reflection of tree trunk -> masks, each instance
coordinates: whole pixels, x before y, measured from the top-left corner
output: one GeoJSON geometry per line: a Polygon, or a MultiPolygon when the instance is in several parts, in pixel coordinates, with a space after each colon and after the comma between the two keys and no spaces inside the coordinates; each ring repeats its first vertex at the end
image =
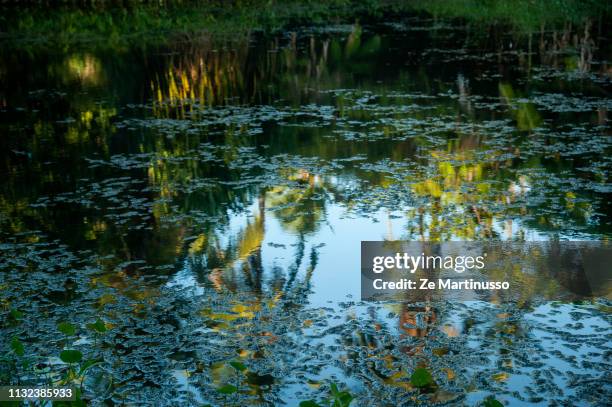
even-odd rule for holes
{"type": "Polygon", "coordinates": [[[532,33],[530,30],[528,38],[528,78],[532,77],[531,76],[532,60],[532,33]]]}
{"type": "MultiPolygon", "coordinates": [[[[248,257],[247,259],[250,271],[250,277],[252,289],[256,293],[261,293],[262,285],[263,273],[262,250],[261,243],[248,257]]],[[[265,233],[265,191],[262,191],[258,199],[259,214],[257,220],[263,236],[265,233]]]]}
{"type": "Polygon", "coordinates": [[[419,231],[419,235],[421,240],[424,240],[425,236],[424,216],[425,211],[423,207],[419,207],[418,210],[418,215],[419,231]]]}
{"type": "Polygon", "coordinates": [[[540,49],[540,54],[541,58],[543,57],[545,52],[546,44],[544,37],[544,33],[545,27],[544,23],[541,24],[540,37],[539,47],[540,49]]]}
{"type": "Polygon", "coordinates": [[[582,72],[586,72],[590,71],[590,67],[592,59],[592,49],[594,44],[590,37],[591,20],[590,19],[586,21],[584,31],[584,36],[581,42],[580,47],[580,69],[582,72]]]}
{"type": "Polygon", "coordinates": [[[290,268],[287,282],[285,286],[285,291],[289,291],[294,282],[300,267],[302,261],[304,256],[305,248],[305,236],[300,233],[295,262],[290,268]]]}
{"type": "MultiPolygon", "coordinates": [[[[428,304],[433,300],[431,291],[427,290],[412,290],[407,302],[403,304],[399,322],[401,331],[410,336],[415,337],[426,337],[431,328],[431,324],[435,323],[437,314],[435,309],[428,304]],[[420,324],[418,320],[420,314],[423,318],[420,324]]],[[[419,283],[421,277],[427,278],[431,281],[437,279],[438,275],[438,271],[433,269],[421,270],[411,276],[419,283]]],[[[442,256],[439,244],[424,244],[422,252],[426,256],[442,256]]]]}
{"type": "Polygon", "coordinates": [[[608,119],[607,116],[608,116],[607,112],[608,114],[607,108],[603,107],[599,107],[597,111],[598,120],[598,124],[603,125],[601,126],[605,125],[608,119]]]}
{"type": "Polygon", "coordinates": [[[260,193],[258,200],[259,217],[265,229],[265,209],[266,211],[265,202],[265,198],[266,192],[265,190],[260,193]]]}
{"type": "Polygon", "coordinates": [[[310,281],[318,262],[318,253],[316,249],[312,247],[310,257],[310,264],[306,273],[304,285],[305,285],[305,289],[308,289],[310,285],[310,281]]]}

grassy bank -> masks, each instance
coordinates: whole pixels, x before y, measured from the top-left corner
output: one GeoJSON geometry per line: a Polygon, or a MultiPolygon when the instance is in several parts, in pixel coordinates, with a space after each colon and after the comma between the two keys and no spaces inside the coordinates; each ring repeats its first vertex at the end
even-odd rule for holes
{"type": "Polygon", "coordinates": [[[351,21],[359,17],[376,15],[389,7],[388,2],[374,0],[278,1],[264,0],[230,1],[175,1],[150,4],[132,4],[128,2],[119,8],[115,2],[94,3],[95,6],[81,6],[69,5],[48,9],[32,5],[27,8],[5,7],[0,18],[0,38],[13,42],[66,46],[81,43],[102,43],[112,47],[145,40],[154,42],[179,36],[195,36],[202,33],[224,35],[248,32],[256,29],[271,31],[295,24],[316,24],[351,21]]]}
{"type": "Polygon", "coordinates": [[[556,28],[565,23],[581,24],[586,19],[592,19],[605,16],[612,10],[608,2],[593,0],[429,0],[425,2],[412,2],[412,7],[416,10],[421,10],[438,17],[459,18],[474,22],[480,22],[490,24],[510,24],[513,28],[523,31],[532,31],[539,30],[542,25],[556,28]]]}
{"type": "Polygon", "coordinates": [[[247,0],[222,1],[172,0],[158,2],[103,0],[97,1],[48,2],[44,1],[5,3],[0,12],[0,38],[7,44],[71,47],[80,44],[93,44],[111,47],[161,42],[179,37],[191,37],[203,34],[233,35],[254,30],[275,31],[289,26],[353,22],[356,18],[368,19],[391,15],[398,18],[409,13],[426,13],[437,18],[457,18],[471,22],[489,24],[507,24],[521,31],[536,31],[543,26],[552,27],[569,22],[579,23],[587,18],[601,18],[609,13],[609,4],[592,0],[513,0],[432,0],[425,2],[410,0],[247,0]]]}

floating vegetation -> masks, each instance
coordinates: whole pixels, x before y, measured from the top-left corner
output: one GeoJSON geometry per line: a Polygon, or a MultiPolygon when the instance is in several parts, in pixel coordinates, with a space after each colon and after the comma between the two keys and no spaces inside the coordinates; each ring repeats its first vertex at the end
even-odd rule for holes
{"type": "Polygon", "coordinates": [[[509,405],[529,403],[605,403],[608,398],[610,300],[602,297],[579,303],[550,303],[529,294],[530,276],[515,273],[525,295],[516,303],[431,301],[420,303],[367,303],[359,301],[357,249],[361,240],[473,240],[610,239],[611,158],[609,80],[596,47],[588,64],[585,26],[575,34],[578,47],[560,51],[562,33],[542,33],[542,45],[531,50],[502,34],[491,44],[455,22],[418,18],[384,25],[344,25],[297,29],[293,32],[229,41],[185,41],[127,53],[74,52],[67,57],[48,54],[22,55],[19,69],[6,58],[0,64],[1,155],[0,230],[0,382],[14,384],[74,384],[83,403],[101,404],[245,405],[362,406],[384,400],[391,405],[509,405]]]}

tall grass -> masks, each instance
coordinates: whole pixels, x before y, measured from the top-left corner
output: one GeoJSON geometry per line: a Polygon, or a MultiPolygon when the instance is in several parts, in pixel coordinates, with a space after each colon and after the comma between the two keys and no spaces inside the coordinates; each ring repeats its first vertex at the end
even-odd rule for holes
{"type": "Polygon", "coordinates": [[[112,47],[160,42],[181,35],[192,36],[200,33],[217,34],[233,34],[258,29],[270,31],[298,24],[320,24],[332,22],[350,22],[356,18],[380,17],[388,13],[424,12],[437,17],[461,18],[470,21],[488,23],[507,23],[522,31],[534,31],[544,24],[548,26],[561,24],[566,21],[578,22],[590,17],[608,15],[610,10],[608,3],[595,0],[345,0],[126,0],[51,1],[47,0],[18,2],[0,0],[0,38],[5,43],[68,47],[84,43],[112,47]]]}

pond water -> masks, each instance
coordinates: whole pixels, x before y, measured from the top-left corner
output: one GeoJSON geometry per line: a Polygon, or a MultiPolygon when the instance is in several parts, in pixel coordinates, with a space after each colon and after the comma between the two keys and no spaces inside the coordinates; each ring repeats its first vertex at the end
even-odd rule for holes
{"type": "Polygon", "coordinates": [[[0,296],[2,353],[0,382],[42,384],[68,379],[82,383],[82,398],[96,404],[298,405],[300,401],[327,397],[333,382],[353,396],[355,405],[476,404],[491,396],[506,404],[601,405],[610,399],[611,304],[607,297],[566,304],[529,295],[515,303],[437,301],[425,304],[360,302],[359,248],[361,240],[608,240],[612,234],[610,197],[612,81],[609,46],[585,35],[585,29],[524,35],[420,18],[390,24],[305,27],[275,35],[254,34],[234,39],[191,39],[157,47],[108,50],[4,49],[0,55],[0,296]],[[432,375],[428,385],[417,387],[410,381],[414,370],[423,368],[432,375]],[[66,365],[62,349],[78,349],[84,360],[66,365]]]}

